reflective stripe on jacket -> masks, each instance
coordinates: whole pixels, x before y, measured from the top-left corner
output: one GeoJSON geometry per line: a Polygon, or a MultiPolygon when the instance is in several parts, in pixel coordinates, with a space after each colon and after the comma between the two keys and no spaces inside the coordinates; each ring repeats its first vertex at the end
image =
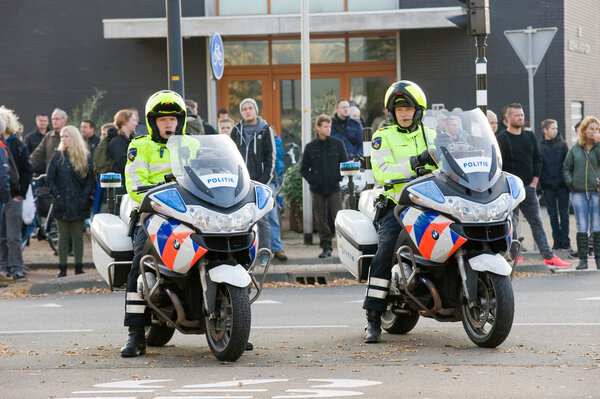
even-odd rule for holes
{"type": "MultiPolygon", "coordinates": [[[[374,133],[371,144],[371,163],[374,177],[376,181],[383,185],[386,180],[402,178],[406,178],[415,173],[410,164],[410,157],[417,156],[427,149],[427,147],[421,125],[417,130],[410,133],[402,133],[397,129],[397,125],[393,125],[386,128],[381,129],[374,133]]],[[[396,203],[397,202],[404,184],[398,184],[392,188],[383,192],[396,203]]]]}
{"type": "Polygon", "coordinates": [[[125,180],[127,192],[134,201],[140,202],[145,194],[132,192],[132,186],[138,186],[155,184],[164,180],[164,174],[171,172],[170,159],[169,151],[164,143],[163,145],[152,140],[150,135],[146,135],[132,140],[128,148],[127,159],[127,163],[125,167],[125,180]]]}

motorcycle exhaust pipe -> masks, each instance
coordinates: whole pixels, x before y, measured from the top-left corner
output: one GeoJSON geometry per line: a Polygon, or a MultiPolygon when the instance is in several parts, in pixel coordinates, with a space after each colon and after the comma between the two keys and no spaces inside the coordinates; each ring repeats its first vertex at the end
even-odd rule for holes
{"type": "Polygon", "coordinates": [[[454,314],[454,309],[450,309],[442,308],[442,301],[438,291],[434,284],[429,280],[421,276],[417,278],[428,290],[433,299],[434,303],[434,307],[428,310],[434,314],[439,314],[445,316],[450,316],[454,314]]]}
{"type": "Polygon", "coordinates": [[[168,295],[175,308],[177,314],[177,318],[176,323],[185,327],[192,328],[197,328],[201,327],[200,320],[195,320],[191,321],[186,319],[185,312],[182,304],[180,300],[177,295],[168,288],[164,288],[165,293],[168,295]]]}

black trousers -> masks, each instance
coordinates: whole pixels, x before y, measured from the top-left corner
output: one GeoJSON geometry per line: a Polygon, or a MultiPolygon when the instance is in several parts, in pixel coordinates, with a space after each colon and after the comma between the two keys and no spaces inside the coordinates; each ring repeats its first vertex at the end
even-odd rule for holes
{"type": "Polygon", "coordinates": [[[139,266],[143,251],[147,238],[144,228],[138,227],[135,232],[133,246],[134,256],[131,269],[128,276],[126,290],[124,326],[149,326],[151,323],[150,312],[137,290],[137,281],[140,270],[139,266]]]}

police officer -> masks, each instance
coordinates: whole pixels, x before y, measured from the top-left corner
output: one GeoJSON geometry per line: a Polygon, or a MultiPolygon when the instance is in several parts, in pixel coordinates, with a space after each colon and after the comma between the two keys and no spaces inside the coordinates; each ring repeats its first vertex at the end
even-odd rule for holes
{"type": "MultiPolygon", "coordinates": [[[[144,194],[131,191],[134,186],[151,185],[164,181],[164,174],[171,172],[169,151],[166,147],[167,139],[172,136],[184,134],[186,123],[186,107],[184,101],[177,93],[167,90],[162,90],[155,93],[148,99],[145,109],[147,127],[149,134],[133,139],[128,148],[127,163],[125,169],[125,179],[127,192],[134,201],[141,202],[144,194]]],[[[135,357],[146,353],[145,331],[144,327],[151,325],[150,315],[144,301],[137,291],[137,281],[139,273],[139,264],[147,237],[142,228],[137,228],[134,237],[134,256],[126,287],[125,316],[124,325],[129,327],[129,334],[127,342],[121,351],[121,357],[135,357]]]]}
{"type": "MultiPolygon", "coordinates": [[[[428,144],[425,138],[425,129],[422,123],[423,115],[427,106],[425,94],[417,84],[403,79],[391,85],[385,95],[384,104],[389,113],[392,125],[381,129],[374,133],[371,144],[371,163],[375,179],[383,185],[386,180],[404,178],[416,173],[417,168],[435,164],[427,149],[428,144]]],[[[381,332],[381,316],[386,310],[387,305],[386,298],[390,288],[392,260],[397,238],[401,231],[401,227],[392,210],[397,203],[403,184],[398,184],[384,191],[386,198],[385,208],[380,215],[378,235],[379,239],[378,249],[372,261],[363,308],[366,309],[367,322],[365,337],[365,343],[379,343],[381,332]]]]}

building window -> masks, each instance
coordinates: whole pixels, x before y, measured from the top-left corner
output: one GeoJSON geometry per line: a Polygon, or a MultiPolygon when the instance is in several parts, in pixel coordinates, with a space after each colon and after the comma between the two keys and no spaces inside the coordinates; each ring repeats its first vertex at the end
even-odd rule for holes
{"type": "Polygon", "coordinates": [[[268,65],[269,61],[268,52],[268,41],[254,41],[232,42],[227,41],[224,43],[225,61],[225,65],[268,65]]]}
{"type": "MultiPolygon", "coordinates": [[[[301,12],[301,1],[295,0],[270,0],[270,14],[297,14],[301,12]]],[[[319,1],[313,0],[309,2],[309,12],[312,13],[335,12],[344,12],[344,0],[326,0],[319,1]]]]}
{"type": "Polygon", "coordinates": [[[347,0],[348,4],[348,11],[366,11],[385,10],[398,9],[398,0],[379,0],[375,1],[371,0],[347,0]]]}
{"type": "Polygon", "coordinates": [[[268,14],[268,0],[255,0],[251,1],[243,0],[219,0],[217,4],[218,4],[218,15],[224,16],[231,15],[247,15],[268,14]]]}
{"type": "Polygon", "coordinates": [[[578,137],[577,133],[575,129],[575,125],[580,122],[583,118],[584,112],[584,103],[581,101],[571,101],[571,125],[570,123],[571,142],[573,143],[577,141],[578,137]]]}
{"type": "Polygon", "coordinates": [[[352,62],[377,61],[396,61],[396,42],[394,38],[386,37],[388,38],[372,37],[365,38],[357,37],[355,38],[349,38],[349,61],[352,62]]]}

